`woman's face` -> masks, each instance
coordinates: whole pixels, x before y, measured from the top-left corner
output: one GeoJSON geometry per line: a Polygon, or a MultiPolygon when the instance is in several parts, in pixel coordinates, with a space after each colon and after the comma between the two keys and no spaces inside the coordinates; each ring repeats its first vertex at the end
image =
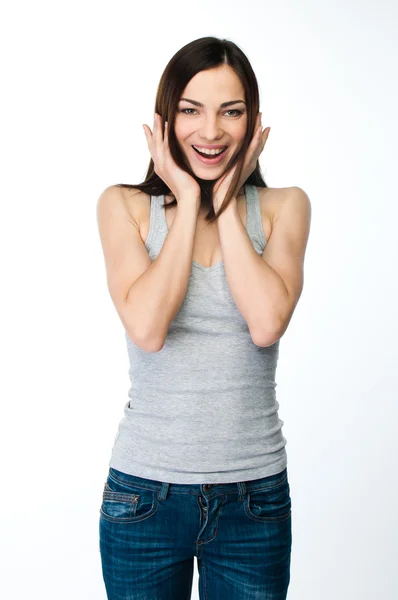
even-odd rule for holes
{"type": "Polygon", "coordinates": [[[244,89],[238,77],[229,65],[222,66],[199,72],[190,80],[181,97],[192,101],[180,99],[177,109],[175,124],[175,134],[178,142],[196,176],[202,179],[209,180],[218,179],[224,172],[227,164],[232,155],[236,154],[243,143],[246,134],[247,124],[247,114],[244,89]],[[202,161],[200,156],[192,146],[199,148],[209,146],[228,146],[219,158],[214,159],[210,156],[202,161]],[[227,107],[220,104],[231,103],[227,107]]]}

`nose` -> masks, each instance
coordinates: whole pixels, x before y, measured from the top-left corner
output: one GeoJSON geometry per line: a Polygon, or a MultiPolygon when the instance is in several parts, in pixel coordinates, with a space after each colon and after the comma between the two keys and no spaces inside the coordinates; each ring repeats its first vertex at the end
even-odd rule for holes
{"type": "Polygon", "coordinates": [[[209,141],[210,144],[211,141],[221,139],[223,135],[223,131],[218,120],[217,116],[213,117],[209,116],[205,117],[200,128],[199,134],[203,141],[209,141]]]}

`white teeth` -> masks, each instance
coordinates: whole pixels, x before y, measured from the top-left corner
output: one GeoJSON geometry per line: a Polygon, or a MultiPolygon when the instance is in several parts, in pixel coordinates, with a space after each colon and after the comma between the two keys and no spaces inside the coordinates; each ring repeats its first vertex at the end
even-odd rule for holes
{"type": "Polygon", "coordinates": [[[206,154],[213,155],[219,154],[225,150],[225,148],[219,149],[207,149],[195,146],[193,146],[193,147],[201,152],[206,154]]]}

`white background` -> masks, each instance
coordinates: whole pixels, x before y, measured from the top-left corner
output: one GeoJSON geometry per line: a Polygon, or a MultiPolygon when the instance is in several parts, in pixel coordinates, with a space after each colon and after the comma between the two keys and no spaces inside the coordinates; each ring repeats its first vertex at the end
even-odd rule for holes
{"type": "MultiPolygon", "coordinates": [[[[398,597],[397,452],[397,229],[396,154],[397,124],[397,8],[394,2],[322,1],[235,2],[177,1],[160,3],[110,2],[15,2],[1,9],[1,220],[2,296],[1,325],[2,358],[1,395],[1,595],[8,600],[106,600],[98,546],[99,507],[111,449],[128,391],[128,361],[123,329],[108,293],[96,218],[96,201],[104,188],[115,183],[143,181],[150,157],[141,123],[152,126],[155,94],[163,68],[180,47],[206,34],[231,39],[247,54],[259,81],[264,125],[272,128],[260,162],[269,187],[301,186],[312,202],[312,226],[306,255],[304,290],[289,328],[281,340],[277,392],[287,451],[293,515],[293,540],[289,600],[392,600],[398,597]]],[[[197,599],[197,566],[191,598],[197,599]]]]}

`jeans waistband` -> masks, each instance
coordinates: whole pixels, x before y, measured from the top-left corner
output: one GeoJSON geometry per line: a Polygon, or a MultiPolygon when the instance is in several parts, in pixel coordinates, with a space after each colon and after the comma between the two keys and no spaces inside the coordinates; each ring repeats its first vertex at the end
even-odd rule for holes
{"type": "Polygon", "coordinates": [[[238,494],[241,501],[247,492],[274,487],[287,479],[287,467],[277,474],[258,479],[231,483],[191,484],[181,484],[164,482],[140,477],[122,472],[110,467],[109,470],[109,476],[119,482],[158,492],[159,499],[165,499],[168,493],[188,493],[200,496],[205,494],[208,498],[221,494],[238,494]]]}

